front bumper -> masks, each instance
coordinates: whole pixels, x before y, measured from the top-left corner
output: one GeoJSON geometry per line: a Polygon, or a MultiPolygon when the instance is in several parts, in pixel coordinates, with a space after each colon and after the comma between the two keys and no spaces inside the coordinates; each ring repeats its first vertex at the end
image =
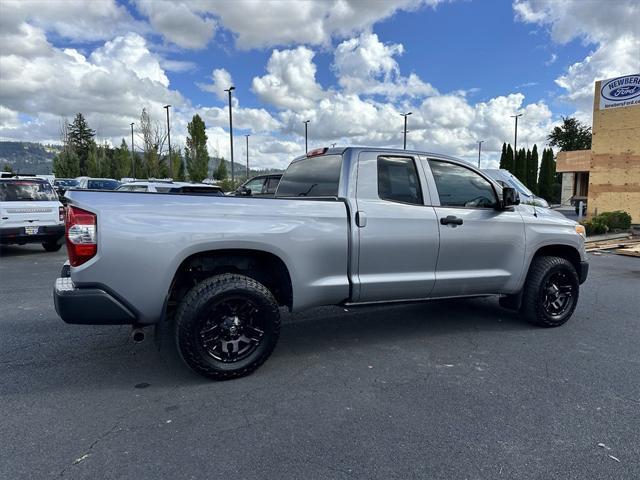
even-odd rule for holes
{"type": "Polygon", "coordinates": [[[125,305],[104,289],[95,287],[87,288],[77,288],[70,278],[58,278],[55,283],[54,290],[54,298],[55,308],[58,314],[66,323],[73,324],[102,325],[113,325],[136,324],[136,316],[125,305]]]}
{"type": "Polygon", "coordinates": [[[589,263],[587,262],[580,262],[580,269],[579,276],[580,282],[578,283],[583,284],[586,280],[588,275],[589,269],[589,263]]]}
{"type": "Polygon", "coordinates": [[[6,244],[37,243],[57,241],[64,236],[65,230],[64,225],[54,225],[50,226],[39,226],[37,234],[27,234],[24,227],[0,228],[0,244],[6,244]]]}

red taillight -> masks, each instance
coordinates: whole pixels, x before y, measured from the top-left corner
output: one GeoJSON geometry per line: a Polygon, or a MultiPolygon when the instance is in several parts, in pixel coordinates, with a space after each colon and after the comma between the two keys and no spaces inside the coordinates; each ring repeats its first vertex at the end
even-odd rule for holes
{"type": "Polygon", "coordinates": [[[64,221],[65,219],[65,210],[63,206],[59,207],[59,221],[64,221]]]}
{"type": "Polygon", "coordinates": [[[92,213],[76,207],[68,206],[65,219],[66,233],[66,241],[70,265],[76,267],[86,262],[96,254],[97,248],[96,225],[96,215],[92,213]]]}
{"type": "Polygon", "coordinates": [[[324,155],[328,149],[328,147],[323,147],[325,148],[320,148],[309,151],[306,156],[308,157],[312,157],[317,156],[324,155]]]}

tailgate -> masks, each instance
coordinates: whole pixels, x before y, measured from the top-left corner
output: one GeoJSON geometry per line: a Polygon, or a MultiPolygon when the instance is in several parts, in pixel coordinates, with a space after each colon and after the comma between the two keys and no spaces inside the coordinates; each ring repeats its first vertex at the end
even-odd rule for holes
{"type": "Polygon", "coordinates": [[[0,202],[0,227],[5,228],[11,228],[29,226],[43,226],[58,225],[63,223],[59,219],[59,203],[56,201],[12,201],[8,202],[0,202]]]}

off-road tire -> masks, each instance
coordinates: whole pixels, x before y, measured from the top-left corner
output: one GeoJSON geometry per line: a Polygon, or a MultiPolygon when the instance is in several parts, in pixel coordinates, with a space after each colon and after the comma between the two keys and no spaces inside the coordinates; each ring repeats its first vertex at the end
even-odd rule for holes
{"type": "Polygon", "coordinates": [[[51,241],[53,242],[43,242],[42,245],[45,251],[50,252],[55,252],[60,250],[62,246],[62,244],[56,241],[51,241]]]}
{"type": "Polygon", "coordinates": [[[528,273],[523,292],[520,314],[524,319],[533,324],[543,327],[557,327],[567,322],[576,308],[579,296],[579,279],[573,264],[564,258],[551,256],[540,256],[533,259],[528,273]],[[572,287],[571,296],[571,302],[561,314],[555,316],[548,313],[544,307],[545,294],[543,289],[548,279],[559,272],[564,275],[572,287]]]}
{"type": "Polygon", "coordinates": [[[266,287],[252,278],[238,274],[223,274],[210,277],[190,289],[180,302],[175,317],[175,334],[177,349],[184,362],[197,373],[213,380],[224,380],[241,377],[252,373],[266,361],[273,351],[278,341],[280,329],[280,315],[277,301],[266,287]],[[257,346],[246,358],[230,363],[226,363],[213,357],[202,344],[201,333],[208,320],[212,319],[206,312],[226,298],[247,298],[257,309],[264,334],[257,346]]]}

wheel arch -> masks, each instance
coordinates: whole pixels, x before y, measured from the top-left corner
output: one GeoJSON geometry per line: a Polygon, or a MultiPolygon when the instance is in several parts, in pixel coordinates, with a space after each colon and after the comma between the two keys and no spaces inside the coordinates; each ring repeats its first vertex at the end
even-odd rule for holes
{"type": "Polygon", "coordinates": [[[180,300],[189,289],[203,280],[214,275],[229,273],[237,273],[245,275],[261,283],[272,292],[279,305],[292,309],[293,299],[293,291],[290,271],[285,263],[278,255],[264,250],[244,248],[224,248],[226,249],[206,250],[191,254],[182,261],[176,270],[172,279],[167,297],[168,301],[166,311],[176,306],[180,300]]]}

